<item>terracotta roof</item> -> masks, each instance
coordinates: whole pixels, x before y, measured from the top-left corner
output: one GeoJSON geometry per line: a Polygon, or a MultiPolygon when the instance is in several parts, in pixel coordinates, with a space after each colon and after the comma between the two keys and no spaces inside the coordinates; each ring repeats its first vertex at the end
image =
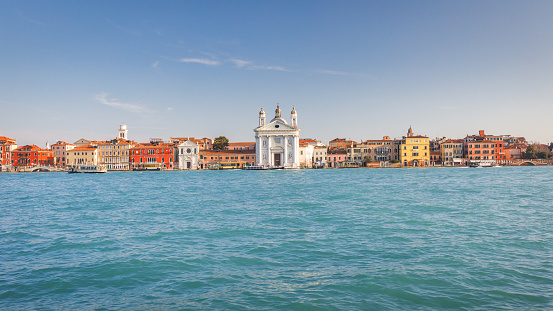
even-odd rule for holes
{"type": "Polygon", "coordinates": [[[29,151],[51,151],[49,150],[43,149],[39,147],[38,146],[33,144],[34,145],[27,145],[19,147],[12,151],[15,151],[13,152],[20,151],[25,151],[22,149],[26,148],[30,148],[31,150],[29,151]]]}
{"type": "Polygon", "coordinates": [[[3,136],[0,136],[0,141],[14,141],[14,142],[17,140],[3,136]]]}
{"type": "Polygon", "coordinates": [[[89,144],[85,145],[79,146],[67,151],[67,152],[84,151],[92,151],[97,150],[97,147],[89,144]]]}
{"type": "Polygon", "coordinates": [[[74,146],[74,144],[67,143],[63,141],[59,141],[54,144],[52,144],[52,146],[63,145],[69,145],[74,146]]]}

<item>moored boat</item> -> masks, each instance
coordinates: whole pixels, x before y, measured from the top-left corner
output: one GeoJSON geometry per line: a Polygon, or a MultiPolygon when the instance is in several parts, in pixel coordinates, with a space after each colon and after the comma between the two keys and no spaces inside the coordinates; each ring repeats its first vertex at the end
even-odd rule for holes
{"type": "Polygon", "coordinates": [[[105,166],[101,165],[74,165],[69,168],[68,173],[105,173],[107,172],[107,168],[105,166]]]}

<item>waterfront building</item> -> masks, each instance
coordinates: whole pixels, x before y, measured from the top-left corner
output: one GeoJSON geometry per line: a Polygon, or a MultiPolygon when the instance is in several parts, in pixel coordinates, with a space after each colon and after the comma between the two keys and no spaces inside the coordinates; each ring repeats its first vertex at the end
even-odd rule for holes
{"type": "Polygon", "coordinates": [[[174,168],[173,163],[174,151],[175,143],[168,143],[153,141],[149,143],[141,143],[135,146],[130,149],[130,165],[132,170],[145,168],[152,169],[162,169],[169,170],[174,168]]]}
{"type": "Polygon", "coordinates": [[[200,169],[210,169],[241,168],[247,166],[253,166],[257,164],[256,157],[256,150],[223,150],[219,151],[215,150],[200,150],[200,158],[199,163],[200,169]]]}
{"type": "Polygon", "coordinates": [[[327,167],[327,146],[321,144],[321,145],[314,146],[313,155],[313,166],[315,167],[322,168],[327,167]]]}
{"type": "Polygon", "coordinates": [[[298,125],[297,113],[294,107],[290,117],[291,122],[289,125],[281,116],[281,111],[278,105],[275,113],[275,117],[268,123],[266,123],[266,116],[262,107],[259,113],[259,123],[258,127],[254,129],[255,134],[256,156],[256,164],[262,166],[271,166],[289,168],[299,168],[299,135],[300,129],[298,125]]]}
{"type": "Polygon", "coordinates": [[[435,166],[438,165],[438,166],[442,165],[441,155],[439,151],[431,151],[429,152],[430,156],[430,161],[429,165],[431,166],[435,166]]]}
{"type": "Polygon", "coordinates": [[[364,162],[387,162],[398,159],[398,144],[388,136],[384,136],[381,140],[371,140],[361,141],[361,144],[356,144],[353,148],[349,148],[347,152],[351,154],[350,158],[353,161],[360,165],[364,162]]]}
{"type": "Polygon", "coordinates": [[[66,166],[81,165],[98,165],[99,163],[98,159],[99,155],[98,147],[90,144],[78,146],[69,150],[66,150],[66,166]]]}
{"type": "Polygon", "coordinates": [[[11,160],[12,151],[13,151],[17,148],[17,144],[15,139],[9,138],[4,136],[0,136],[0,171],[7,169],[7,167],[11,166],[12,161],[11,160]]]}
{"type": "Polygon", "coordinates": [[[53,153],[54,152],[56,160],[56,164],[61,167],[65,167],[66,165],[66,161],[67,151],[74,149],[76,146],[72,144],[64,142],[65,141],[57,141],[55,144],[51,145],[51,149],[53,153]]]}
{"type": "Polygon", "coordinates": [[[329,148],[327,152],[327,159],[328,167],[336,168],[340,167],[344,165],[344,163],[348,161],[348,154],[346,150],[345,149],[335,148],[329,148]]]}
{"type": "Polygon", "coordinates": [[[299,164],[301,168],[311,168],[313,165],[313,157],[315,146],[315,144],[310,143],[310,140],[304,140],[304,139],[299,141],[298,156],[299,164]]]}
{"type": "Polygon", "coordinates": [[[98,157],[99,164],[104,165],[110,171],[118,171],[125,170],[125,171],[130,169],[130,149],[137,145],[137,143],[133,141],[125,139],[119,138],[106,141],[96,141],[91,144],[98,147],[98,151],[99,153],[98,157]]]}
{"type": "Polygon", "coordinates": [[[522,158],[523,149],[527,148],[518,144],[514,144],[504,147],[505,156],[505,160],[508,161],[518,160],[522,158]]]}
{"type": "Polygon", "coordinates": [[[440,143],[440,148],[439,150],[443,164],[443,165],[447,166],[451,166],[460,165],[464,164],[463,154],[464,154],[463,150],[464,146],[463,140],[459,139],[448,139],[440,143]]]}
{"type": "Polygon", "coordinates": [[[11,152],[11,165],[15,167],[38,166],[51,166],[55,165],[55,158],[54,153],[50,150],[43,149],[35,145],[24,145],[26,146],[19,147],[15,149],[11,152]]]}
{"type": "Polygon", "coordinates": [[[428,166],[430,161],[429,146],[429,140],[427,136],[415,135],[414,134],[411,126],[408,130],[407,136],[403,137],[399,146],[399,159],[403,166],[428,166]]]}
{"type": "Polygon", "coordinates": [[[475,162],[486,161],[497,162],[505,160],[505,156],[503,142],[503,136],[486,135],[484,130],[480,130],[478,135],[467,136],[464,141],[465,158],[470,161],[475,162]]]}
{"type": "Polygon", "coordinates": [[[200,150],[199,145],[194,142],[190,140],[185,140],[176,145],[175,150],[176,155],[174,157],[176,163],[173,165],[180,170],[197,170],[199,167],[199,154],[200,150]]]}

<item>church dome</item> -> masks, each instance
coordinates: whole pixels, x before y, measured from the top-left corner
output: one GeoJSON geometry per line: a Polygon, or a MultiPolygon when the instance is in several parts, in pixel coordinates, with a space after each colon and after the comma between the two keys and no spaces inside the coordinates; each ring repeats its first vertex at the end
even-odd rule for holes
{"type": "Polygon", "coordinates": [[[281,117],[277,117],[273,118],[270,122],[276,121],[277,120],[285,124],[288,124],[285,119],[284,119],[281,117]]]}

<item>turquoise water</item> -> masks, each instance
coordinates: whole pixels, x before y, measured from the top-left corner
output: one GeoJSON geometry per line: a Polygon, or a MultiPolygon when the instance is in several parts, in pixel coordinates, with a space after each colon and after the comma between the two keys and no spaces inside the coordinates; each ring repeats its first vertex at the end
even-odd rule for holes
{"type": "Polygon", "coordinates": [[[24,173],[0,175],[0,310],[190,310],[204,309],[227,310],[421,310],[440,309],[483,310],[544,310],[553,308],[553,167],[504,167],[479,169],[459,168],[260,171],[126,172],[110,172],[106,174],[24,173]]]}

